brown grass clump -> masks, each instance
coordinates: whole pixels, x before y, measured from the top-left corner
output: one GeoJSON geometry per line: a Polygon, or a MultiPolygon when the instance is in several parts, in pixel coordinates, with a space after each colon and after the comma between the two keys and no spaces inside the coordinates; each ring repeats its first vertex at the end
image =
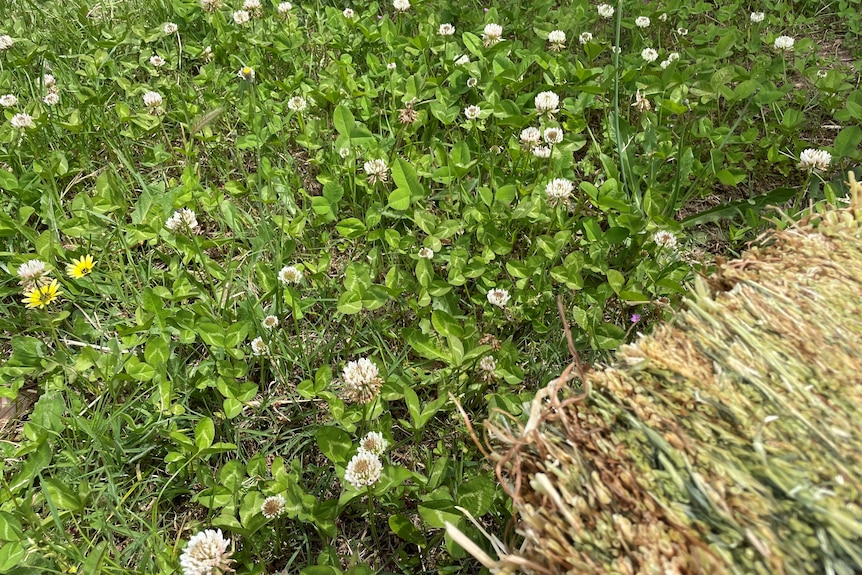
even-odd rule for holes
{"type": "Polygon", "coordinates": [[[485,424],[488,457],[497,464],[498,479],[512,498],[518,517],[517,532],[523,542],[515,549],[492,538],[499,558],[492,558],[452,527],[449,533],[495,573],[638,574],[851,574],[862,572],[862,282],[862,186],[851,177],[852,203],[849,209],[830,211],[774,235],[768,248],[750,250],[742,259],[722,265],[717,277],[697,281],[693,296],[674,322],[620,350],[616,366],[588,372],[573,364],[537,394],[526,425],[505,414],[485,424]]]}

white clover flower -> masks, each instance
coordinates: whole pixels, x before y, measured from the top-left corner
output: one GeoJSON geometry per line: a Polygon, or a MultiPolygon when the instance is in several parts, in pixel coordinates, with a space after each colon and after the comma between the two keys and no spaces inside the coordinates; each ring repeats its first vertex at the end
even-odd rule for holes
{"type": "Polygon", "coordinates": [[[278,279],[284,284],[298,284],[303,279],[304,275],[302,271],[295,266],[285,266],[278,272],[278,279]]]}
{"type": "Polygon", "coordinates": [[[573,182],[567,179],[561,178],[556,178],[547,184],[545,190],[546,196],[550,205],[554,206],[561,203],[567,203],[572,195],[574,187],[573,182]]]}
{"type": "Polygon", "coordinates": [[[44,103],[49,106],[53,106],[58,104],[60,100],[60,95],[55,92],[49,92],[43,99],[44,103]]]}
{"type": "Polygon", "coordinates": [[[278,14],[283,17],[288,16],[290,12],[294,6],[289,2],[282,2],[278,4],[277,9],[278,14]]]}
{"type": "Polygon", "coordinates": [[[828,169],[832,159],[831,155],[828,151],[810,148],[806,148],[800,155],[800,160],[798,164],[798,167],[803,170],[812,170],[818,172],[822,172],[828,169]]]}
{"type": "Polygon", "coordinates": [[[593,35],[589,32],[584,32],[579,35],[579,43],[583,45],[584,45],[588,43],[593,40],[593,35]]]}
{"type": "Polygon", "coordinates": [[[286,503],[284,497],[280,495],[267,497],[261,505],[261,514],[268,519],[277,518],[285,512],[286,503]]]}
{"type": "Polygon", "coordinates": [[[15,115],[11,118],[10,123],[13,128],[20,129],[26,129],[33,128],[35,124],[32,117],[26,113],[20,113],[15,115]]]}
{"type": "Polygon", "coordinates": [[[781,51],[793,51],[795,41],[792,37],[786,36],[778,36],[774,41],[774,49],[781,51]]]}
{"type": "Polygon", "coordinates": [[[202,8],[206,11],[211,13],[216,11],[220,9],[222,5],[222,0],[200,0],[200,4],[202,8]]]}
{"type": "Polygon", "coordinates": [[[8,35],[0,35],[0,51],[4,51],[7,50],[13,46],[16,41],[8,35]]]}
{"type": "Polygon", "coordinates": [[[295,112],[299,112],[304,111],[307,107],[307,101],[301,96],[294,96],[288,100],[287,105],[288,109],[295,112]]]}
{"type": "Polygon", "coordinates": [[[348,147],[341,147],[338,152],[339,156],[343,159],[346,159],[350,154],[350,148],[348,147]]]}
{"type": "Polygon", "coordinates": [[[18,105],[18,98],[12,94],[6,94],[0,97],[0,106],[5,107],[12,107],[18,105]]]}
{"type": "Polygon", "coordinates": [[[419,250],[417,254],[419,258],[429,259],[433,259],[434,255],[434,251],[428,247],[424,247],[419,250]]]}
{"type": "Polygon", "coordinates": [[[32,259],[20,265],[17,270],[17,274],[21,281],[20,282],[21,285],[36,285],[48,272],[46,263],[37,259],[32,259]]]}
{"type": "Polygon", "coordinates": [[[764,12],[752,12],[750,15],[750,21],[754,23],[759,23],[763,21],[765,17],[765,16],[764,12]]]}
{"type": "Polygon", "coordinates": [[[164,34],[169,35],[171,35],[177,33],[178,29],[178,25],[172,22],[169,22],[164,24],[163,30],[164,34]]]}
{"type": "Polygon", "coordinates": [[[248,82],[253,82],[256,74],[254,69],[248,66],[243,66],[237,74],[238,77],[248,82]]]}
{"type": "Polygon", "coordinates": [[[233,20],[236,25],[243,25],[249,22],[251,18],[251,16],[249,12],[245,10],[238,10],[233,12],[233,20]]]}
{"type": "Polygon", "coordinates": [[[260,0],[244,0],[242,10],[248,12],[251,17],[257,18],[261,16],[263,11],[263,8],[260,0]]]}
{"type": "Polygon", "coordinates": [[[484,28],[482,36],[484,47],[490,47],[500,42],[502,35],[502,26],[495,23],[489,23],[484,28]]]}
{"type": "Polygon", "coordinates": [[[396,70],[397,68],[397,63],[395,62],[389,62],[387,65],[387,70],[392,71],[396,70]]]}
{"type": "Polygon", "coordinates": [[[637,27],[641,28],[645,28],[649,27],[651,22],[649,18],[644,16],[640,16],[635,19],[635,23],[637,27]]]}
{"type": "Polygon", "coordinates": [[[393,0],[393,6],[396,11],[402,12],[406,12],[410,8],[410,4],[409,0],[393,0]]]}
{"type": "Polygon", "coordinates": [[[635,98],[635,102],[631,105],[634,107],[641,113],[651,110],[652,106],[649,100],[646,96],[641,94],[640,89],[637,89],[635,98]]]}
{"type": "Polygon", "coordinates": [[[152,109],[161,106],[163,102],[163,98],[158,92],[152,91],[147,91],[143,96],[143,101],[145,106],[152,109]]]}
{"type": "Polygon", "coordinates": [[[366,358],[360,358],[359,360],[348,362],[342,370],[342,396],[346,401],[360,403],[368,403],[376,397],[382,385],[382,380],[379,375],[379,369],[373,362],[366,358]]]}
{"type": "Polygon", "coordinates": [[[195,212],[187,208],[183,208],[180,210],[175,211],[173,215],[166,221],[165,226],[168,230],[174,233],[182,231],[187,231],[194,232],[199,226],[195,212]]]}
{"type": "Polygon", "coordinates": [[[494,288],[487,293],[487,298],[488,302],[492,304],[501,308],[504,308],[510,299],[510,296],[507,290],[499,288],[494,288]]]}
{"type": "Polygon", "coordinates": [[[371,431],[366,434],[360,442],[359,451],[370,453],[378,457],[382,455],[388,447],[389,443],[380,432],[371,431]]]}
{"type": "Polygon", "coordinates": [[[487,372],[493,372],[497,366],[496,361],[494,357],[489,355],[482,358],[479,362],[479,367],[482,371],[487,372]]]}
{"type": "Polygon", "coordinates": [[[597,10],[600,17],[607,19],[612,18],[615,12],[615,10],[613,6],[606,4],[600,4],[597,6],[597,10]]]}
{"type": "Polygon", "coordinates": [[[676,236],[672,233],[664,230],[660,230],[654,234],[653,241],[659,246],[666,249],[670,250],[674,249],[677,245],[677,240],[676,236]]]}
{"type": "Polygon", "coordinates": [[[553,51],[558,51],[564,49],[567,38],[565,32],[561,30],[555,30],[550,32],[548,38],[549,48],[553,51]]]}
{"type": "Polygon", "coordinates": [[[354,10],[350,8],[345,8],[342,13],[345,18],[350,19],[354,18],[355,14],[354,10]]]}
{"type": "Polygon", "coordinates": [[[370,452],[362,451],[354,456],[348,464],[344,477],[345,481],[350,484],[356,489],[361,489],[364,487],[371,486],[379,480],[382,470],[382,464],[378,456],[370,452]]]}
{"type": "Polygon", "coordinates": [[[465,55],[460,55],[454,59],[455,66],[456,65],[466,65],[470,63],[470,60],[469,55],[463,54],[465,55]]]}
{"type": "Polygon", "coordinates": [[[262,326],[264,329],[271,330],[279,325],[279,321],[277,317],[273,315],[267,315],[262,321],[262,326]]]}
{"type": "Polygon", "coordinates": [[[538,113],[542,114],[546,113],[550,114],[558,112],[559,96],[552,91],[546,91],[538,94],[535,98],[534,102],[538,113]]]}
{"type": "Polygon", "coordinates": [[[660,67],[663,69],[666,69],[672,62],[669,60],[665,60],[660,63],[660,67]]]}
{"type": "Polygon", "coordinates": [[[266,355],[268,351],[268,347],[265,341],[260,337],[255,337],[250,344],[251,350],[254,356],[259,356],[266,355]]]}
{"type": "Polygon", "coordinates": [[[667,59],[672,62],[679,60],[680,56],[678,52],[672,52],[668,54],[668,58],[667,59]]]}
{"type": "Polygon", "coordinates": [[[444,23],[439,26],[438,33],[443,36],[453,36],[456,30],[454,26],[450,23],[444,23]]]}
{"type": "Polygon", "coordinates": [[[666,13],[662,13],[658,18],[660,22],[666,22],[668,17],[666,13]]]}
{"type": "Polygon", "coordinates": [[[56,87],[56,80],[54,76],[50,74],[44,74],[42,79],[44,88],[49,91],[56,87]]]}
{"type": "Polygon", "coordinates": [[[553,127],[549,127],[544,131],[543,135],[544,141],[548,144],[552,146],[558,144],[562,142],[564,137],[564,133],[561,128],[553,127]]]}
{"type": "Polygon", "coordinates": [[[658,53],[655,49],[649,48],[645,48],[641,53],[641,57],[647,62],[651,63],[655,61],[658,57],[658,53]]]}
{"type": "Polygon", "coordinates": [[[480,106],[474,105],[470,105],[464,109],[464,113],[466,118],[470,120],[474,120],[478,118],[481,112],[480,106]]]}
{"type": "Polygon", "coordinates": [[[611,48],[612,53],[617,54],[621,54],[621,48],[618,46],[613,45],[611,48]]]}
{"type": "Polygon", "coordinates": [[[526,148],[531,149],[540,144],[542,135],[539,129],[535,127],[527,127],[520,134],[520,143],[526,148]]]}
{"type": "Polygon", "coordinates": [[[478,79],[474,77],[470,77],[466,82],[466,84],[468,88],[475,88],[478,82],[478,79]]]}
{"type": "Polygon", "coordinates": [[[818,79],[823,79],[827,77],[828,75],[828,71],[824,69],[821,69],[817,71],[816,75],[818,79]]]}
{"type": "Polygon", "coordinates": [[[549,158],[551,154],[551,148],[547,146],[537,146],[531,151],[536,158],[545,159],[549,158]]]}
{"type": "Polygon", "coordinates": [[[677,34],[680,36],[687,36],[689,32],[687,28],[680,27],[678,28],[677,29],[677,34]]]}
{"type": "Polygon", "coordinates": [[[151,65],[157,68],[164,66],[166,62],[164,58],[156,54],[150,57],[149,61],[151,65]]]}
{"type": "Polygon", "coordinates": [[[230,544],[230,539],[225,539],[221,530],[208,529],[193,535],[180,557],[180,564],[184,575],[217,575],[230,572],[231,553],[226,550],[230,544]]]}
{"type": "Polygon", "coordinates": [[[367,176],[367,180],[369,184],[373,185],[379,182],[384,182],[388,181],[388,168],[386,162],[381,159],[375,159],[366,162],[363,164],[363,168],[367,176]]]}

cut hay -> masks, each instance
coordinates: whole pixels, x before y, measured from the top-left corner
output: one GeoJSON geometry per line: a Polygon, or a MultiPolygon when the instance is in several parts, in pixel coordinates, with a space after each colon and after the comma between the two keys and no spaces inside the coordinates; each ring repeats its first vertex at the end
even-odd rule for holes
{"type": "MultiPolygon", "coordinates": [[[[485,424],[486,444],[500,481],[514,501],[517,537],[506,547],[496,540],[497,559],[484,554],[474,543],[470,551],[495,573],[734,574],[862,574],[862,195],[862,186],[851,178],[852,202],[850,209],[833,210],[772,236],[768,247],[749,251],[740,260],[722,264],[716,277],[697,281],[693,296],[675,320],[620,351],[616,366],[584,373],[573,365],[536,395],[527,424],[503,413],[485,424]]],[[[467,547],[464,535],[450,527],[449,534],[467,547]]]]}

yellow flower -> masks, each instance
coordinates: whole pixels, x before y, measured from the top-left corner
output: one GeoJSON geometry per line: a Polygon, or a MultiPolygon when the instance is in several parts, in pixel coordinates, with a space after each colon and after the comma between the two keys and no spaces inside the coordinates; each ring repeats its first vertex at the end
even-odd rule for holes
{"type": "Polygon", "coordinates": [[[69,276],[73,278],[78,279],[90,273],[94,267],[94,261],[92,255],[86,255],[78,259],[73,260],[72,263],[67,265],[66,271],[69,276]]]}
{"type": "Polygon", "coordinates": [[[50,284],[39,286],[32,290],[24,293],[25,298],[24,302],[28,308],[32,309],[37,308],[45,308],[56,299],[60,296],[59,285],[55,278],[50,284]]]}

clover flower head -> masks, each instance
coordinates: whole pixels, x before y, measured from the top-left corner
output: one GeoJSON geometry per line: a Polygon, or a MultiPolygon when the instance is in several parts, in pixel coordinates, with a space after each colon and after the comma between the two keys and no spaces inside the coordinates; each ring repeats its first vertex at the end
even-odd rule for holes
{"type": "Polygon", "coordinates": [[[289,266],[285,266],[278,272],[278,279],[284,284],[297,284],[303,279],[304,275],[302,271],[295,266],[291,265],[289,266]]]}
{"type": "Polygon", "coordinates": [[[469,120],[473,120],[478,119],[481,112],[480,106],[476,105],[471,105],[466,107],[464,111],[465,117],[469,120]]]}
{"type": "Polygon", "coordinates": [[[183,208],[180,210],[175,211],[173,215],[166,221],[165,226],[168,230],[174,233],[187,230],[193,233],[199,226],[195,212],[187,208],[183,208]]]}
{"type": "Polygon", "coordinates": [[[463,54],[465,55],[460,55],[455,58],[454,61],[455,65],[466,65],[470,63],[470,60],[469,55],[463,54]]]}
{"type": "Polygon", "coordinates": [[[264,329],[271,330],[279,325],[279,321],[277,317],[273,315],[268,315],[262,320],[261,324],[264,329]]]}
{"type": "Polygon", "coordinates": [[[242,6],[242,10],[246,11],[252,17],[257,18],[262,15],[263,8],[260,0],[245,0],[242,6]]]}
{"type": "Polygon", "coordinates": [[[43,99],[44,103],[49,106],[53,106],[58,104],[60,100],[60,95],[55,92],[49,92],[43,99]]]}
{"type": "Polygon", "coordinates": [[[828,169],[832,159],[831,155],[828,151],[810,148],[801,151],[798,167],[803,170],[822,172],[828,169]]]}
{"type": "Polygon", "coordinates": [[[378,456],[373,453],[365,451],[361,451],[354,456],[348,464],[344,477],[345,481],[350,484],[356,489],[371,486],[378,481],[382,472],[382,464],[378,456]]]}
{"type": "Polygon", "coordinates": [[[752,12],[750,15],[750,21],[753,23],[759,23],[763,21],[765,17],[765,13],[763,12],[752,12]]]}
{"type": "Polygon", "coordinates": [[[286,503],[284,497],[280,495],[267,497],[261,505],[261,512],[264,517],[268,519],[276,518],[282,515],[285,511],[286,503]]]}
{"type": "Polygon", "coordinates": [[[409,0],[393,0],[393,7],[396,11],[401,12],[405,12],[410,9],[410,4],[409,0]]]}
{"type": "Polygon", "coordinates": [[[233,20],[236,25],[243,25],[249,22],[251,18],[251,14],[246,10],[242,9],[233,12],[233,20]]]}
{"type": "Polygon", "coordinates": [[[26,262],[20,265],[17,270],[17,274],[19,278],[19,285],[23,286],[26,290],[33,290],[37,285],[41,285],[51,281],[48,274],[47,264],[39,259],[34,259],[26,262]]]}
{"type": "Polygon", "coordinates": [[[277,7],[277,11],[280,16],[285,17],[292,11],[293,5],[289,2],[280,2],[277,7]]]}
{"type": "Polygon", "coordinates": [[[478,79],[474,77],[471,77],[467,79],[466,84],[468,88],[474,88],[478,83],[478,79]]]}
{"type": "Polygon", "coordinates": [[[299,112],[304,111],[307,107],[307,102],[304,97],[300,96],[294,96],[288,100],[287,105],[288,109],[295,112],[299,112]]]}
{"type": "Polygon", "coordinates": [[[13,38],[8,35],[0,35],[0,51],[4,51],[9,49],[14,45],[15,41],[13,38]]]}
{"type": "Polygon", "coordinates": [[[456,30],[454,26],[450,23],[444,23],[439,26],[438,32],[440,36],[453,36],[456,30]]]}
{"type": "Polygon", "coordinates": [[[166,62],[165,59],[157,54],[152,55],[149,60],[151,65],[157,68],[164,66],[166,62]]]}
{"type": "Polygon", "coordinates": [[[342,370],[342,395],[346,401],[357,403],[369,403],[378,395],[383,382],[379,375],[379,369],[372,361],[366,358],[361,358],[357,360],[348,362],[342,370]]]}
{"type": "Polygon", "coordinates": [[[677,239],[675,235],[671,232],[664,230],[660,230],[654,234],[653,241],[660,247],[670,250],[674,249],[677,245],[677,239]]]}
{"type": "Polygon", "coordinates": [[[565,44],[567,39],[565,32],[561,30],[555,30],[550,32],[548,36],[549,49],[553,51],[559,51],[565,48],[565,44]]]}
{"type": "Polygon", "coordinates": [[[649,27],[651,22],[649,18],[644,16],[640,16],[635,19],[635,23],[637,27],[641,28],[645,28],[649,27]]]}
{"type": "Polygon", "coordinates": [[[261,356],[266,355],[268,351],[268,347],[266,343],[262,337],[255,337],[250,344],[251,350],[254,356],[261,356]]]}
{"type": "Polygon", "coordinates": [[[152,91],[147,91],[143,96],[143,101],[146,107],[151,109],[156,108],[162,105],[163,101],[162,96],[158,92],[152,91]]]}
{"type": "Polygon", "coordinates": [[[419,258],[428,259],[433,259],[434,255],[434,251],[430,248],[426,247],[422,247],[417,254],[419,258]]]}
{"type": "Polygon", "coordinates": [[[607,19],[612,18],[615,12],[615,10],[613,6],[606,4],[600,4],[597,6],[597,10],[600,17],[607,19]]]}
{"type": "Polygon", "coordinates": [[[350,19],[354,18],[355,14],[354,10],[350,8],[345,8],[342,13],[345,18],[350,19]]]}
{"type": "Polygon", "coordinates": [[[584,32],[579,35],[579,43],[583,45],[584,45],[592,41],[593,37],[592,33],[588,32],[584,32]]]}
{"type": "Polygon", "coordinates": [[[172,22],[168,22],[164,24],[163,29],[164,34],[171,35],[177,33],[178,29],[178,25],[172,22]]]}
{"type": "Polygon", "coordinates": [[[564,137],[564,133],[562,129],[557,127],[550,127],[544,130],[543,137],[545,142],[551,146],[562,142],[564,137]]]}
{"type": "Polygon", "coordinates": [[[374,159],[366,162],[363,165],[363,169],[367,176],[367,180],[370,185],[373,185],[379,182],[385,183],[388,179],[388,167],[385,161],[381,159],[374,159]]]}
{"type": "Polygon", "coordinates": [[[794,38],[787,36],[783,35],[778,37],[774,40],[774,48],[777,50],[786,52],[793,51],[794,46],[795,42],[794,38]]]}
{"type": "Polygon", "coordinates": [[[484,28],[482,36],[484,47],[490,47],[500,42],[502,35],[502,26],[495,23],[489,23],[484,28]]]}
{"type": "Polygon", "coordinates": [[[200,5],[204,11],[212,13],[217,11],[221,8],[222,4],[222,0],[200,0],[200,5]]]}
{"type": "Polygon", "coordinates": [[[0,97],[0,106],[5,107],[15,107],[18,103],[18,99],[15,95],[11,94],[6,94],[0,97]]]}
{"type": "Polygon", "coordinates": [[[389,443],[380,432],[370,431],[364,436],[360,442],[359,450],[367,452],[379,457],[383,454],[388,447],[389,443]]]}
{"type": "Polygon", "coordinates": [[[34,127],[35,124],[33,118],[29,114],[25,113],[20,113],[15,115],[11,118],[10,123],[13,128],[20,129],[28,129],[34,127]]]}
{"type": "Polygon", "coordinates": [[[574,190],[574,185],[572,181],[562,178],[554,179],[546,185],[545,192],[549,203],[553,206],[562,203],[564,204],[568,202],[574,190]]]}
{"type": "Polygon", "coordinates": [[[530,149],[534,148],[540,144],[542,135],[539,129],[531,126],[521,131],[520,136],[520,141],[523,147],[530,149]]]}
{"type": "Polygon", "coordinates": [[[180,564],[184,575],[219,575],[230,571],[231,553],[226,550],[230,544],[230,539],[225,539],[221,530],[208,529],[193,535],[180,557],[180,564]]]}
{"type": "Polygon", "coordinates": [[[540,145],[533,148],[532,153],[536,158],[545,159],[549,158],[551,155],[551,148],[547,146],[540,145]]]}
{"type": "Polygon", "coordinates": [[[487,298],[488,302],[503,309],[511,298],[507,290],[499,288],[495,288],[490,290],[487,294],[487,298]]]}
{"type": "Polygon", "coordinates": [[[645,48],[641,53],[641,57],[647,62],[651,63],[655,61],[658,57],[658,53],[655,49],[651,48],[645,48]]]}
{"type": "Polygon", "coordinates": [[[534,103],[538,113],[541,114],[552,114],[558,112],[559,97],[554,91],[545,91],[539,93],[535,98],[534,103]]]}

